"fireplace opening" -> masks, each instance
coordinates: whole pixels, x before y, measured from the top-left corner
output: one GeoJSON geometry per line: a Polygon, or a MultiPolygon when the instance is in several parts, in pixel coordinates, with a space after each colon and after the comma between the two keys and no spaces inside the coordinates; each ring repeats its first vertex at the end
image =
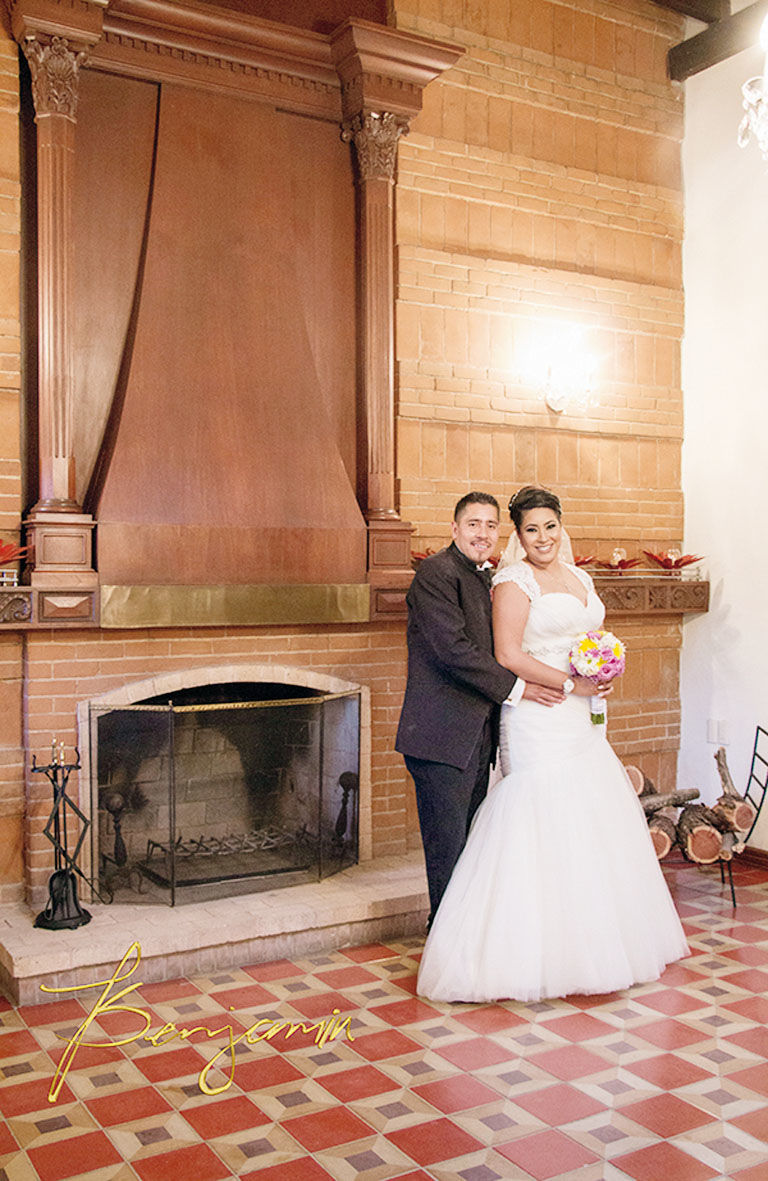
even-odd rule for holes
{"type": "Polygon", "coordinates": [[[192,686],[125,705],[90,705],[90,723],[94,858],[100,895],[107,900],[178,903],[317,880],[358,862],[361,703],[359,690],[326,692],[300,685],[266,682],[238,682],[192,686]]]}

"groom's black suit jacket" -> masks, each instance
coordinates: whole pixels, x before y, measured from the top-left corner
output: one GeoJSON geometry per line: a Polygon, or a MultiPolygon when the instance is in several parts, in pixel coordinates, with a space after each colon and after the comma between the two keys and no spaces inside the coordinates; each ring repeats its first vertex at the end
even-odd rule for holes
{"type": "Polygon", "coordinates": [[[408,614],[408,678],[395,747],[403,755],[466,768],[487,719],[511,691],[517,677],[493,659],[490,594],[485,580],[474,564],[453,543],[446,549],[421,561],[407,596],[408,614]]]}

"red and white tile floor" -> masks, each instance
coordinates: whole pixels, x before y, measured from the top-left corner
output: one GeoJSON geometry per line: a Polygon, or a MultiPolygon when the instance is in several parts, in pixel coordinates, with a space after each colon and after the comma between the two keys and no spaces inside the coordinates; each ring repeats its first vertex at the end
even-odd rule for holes
{"type": "MultiPolygon", "coordinates": [[[[691,957],[670,967],[659,982],[614,995],[570,998],[535,1004],[437,1005],[414,996],[421,940],[393,941],[141,987],[121,1002],[148,1014],[150,1037],[168,1022],[179,1028],[233,1026],[236,1037],[258,1020],[308,1023],[348,1014],[353,1042],[342,1034],[322,1045],[303,1032],[235,1047],[235,1069],[228,1089],[211,1096],[200,1089],[200,1071],[227,1042],[226,1035],[136,1041],[79,1049],[55,1103],[48,1098],[57,1063],[85,1016],[93,1009],[98,989],[75,993],[38,1006],[0,1007],[0,1181],[214,1181],[234,1177],[264,1181],[494,1180],[498,1178],[663,1181],[767,1181],[768,1171],[768,873],[741,863],[734,868],[738,906],[734,912],[716,873],[673,862],[665,869],[689,937],[691,957]]],[[[109,1043],[146,1027],[143,1015],[101,1015],[84,1037],[109,1043]]],[[[212,1068],[207,1084],[221,1087],[227,1077],[212,1068]]]]}

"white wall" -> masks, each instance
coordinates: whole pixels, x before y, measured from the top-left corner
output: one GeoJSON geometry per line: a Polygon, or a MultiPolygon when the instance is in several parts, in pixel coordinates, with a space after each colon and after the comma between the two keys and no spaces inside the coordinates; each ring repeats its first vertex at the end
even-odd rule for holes
{"type": "MultiPolygon", "coordinates": [[[[723,722],[728,762],[735,783],[742,791],[746,784],[756,723],[768,728],[768,306],[768,168],[754,143],[741,150],[735,140],[741,114],[741,83],[763,69],[763,54],[757,46],[695,76],[686,83],[686,130],[683,157],[685,196],[684,280],[686,297],[686,332],[683,351],[685,430],[683,453],[683,488],[685,499],[685,551],[707,555],[702,567],[712,581],[710,613],[685,621],[681,672],[682,744],[679,768],[679,786],[697,786],[708,803],[719,794],[719,779],[713,757],[717,744],[707,742],[707,719],[723,722]]],[[[768,801],[752,843],[768,850],[768,801]]]]}

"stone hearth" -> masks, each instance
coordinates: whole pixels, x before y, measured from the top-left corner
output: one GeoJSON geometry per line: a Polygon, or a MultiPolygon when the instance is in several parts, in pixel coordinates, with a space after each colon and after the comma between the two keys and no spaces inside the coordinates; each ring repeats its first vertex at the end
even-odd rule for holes
{"type": "Polygon", "coordinates": [[[47,931],[33,928],[34,913],[22,903],[4,906],[0,918],[0,985],[14,1004],[36,1004],[51,1000],[39,986],[64,988],[108,979],[134,940],[141,946],[141,962],[134,979],[147,982],[226,969],[238,965],[309,954],[319,951],[423,932],[428,908],[426,880],[420,851],[403,856],[386,858],[354,866],[324,881],[176,908],[160,905],[87,904],[93,919],[78,930],[47,931]]]}

